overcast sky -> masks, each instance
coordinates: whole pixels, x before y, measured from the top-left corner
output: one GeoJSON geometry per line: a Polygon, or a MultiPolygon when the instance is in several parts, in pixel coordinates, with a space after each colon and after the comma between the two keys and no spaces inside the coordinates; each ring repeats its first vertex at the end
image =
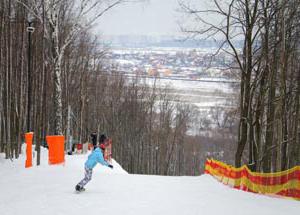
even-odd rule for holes
{"type": "Polygon", "coordinates": [[[96,29],[97,33],[101,33],[104,35],[172,35],[179,35],[180,31],[177,22],[180,18],[181,14],[176,11],[179,7],[178,4],[178,0],[149,0],[145,3],[128,3],[128,4],[119,6],[106,13],[98,22],[96,29]]]}

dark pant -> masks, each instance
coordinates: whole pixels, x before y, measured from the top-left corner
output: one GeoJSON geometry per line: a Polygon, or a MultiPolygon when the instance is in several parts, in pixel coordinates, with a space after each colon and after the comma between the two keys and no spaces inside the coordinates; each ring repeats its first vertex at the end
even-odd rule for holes
{"type": "Polygon", "coordinates": [[[94,170],[86,168],[85,169],[85,175],[84,179],[83,179],[77,184],[82,188],[91,180],[92,176],[92,171],[94,170]]]}

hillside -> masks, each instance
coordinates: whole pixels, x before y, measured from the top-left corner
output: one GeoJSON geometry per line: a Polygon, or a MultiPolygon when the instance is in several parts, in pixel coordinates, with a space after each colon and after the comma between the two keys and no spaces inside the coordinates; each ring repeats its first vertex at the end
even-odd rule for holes
{"type": "Polygon", "coordinates": [[[29,169],[24,169],[24,157],[14,161],[6,160],[0,154],[0,183],[1,187],[0,198],[0,207],[1,215],[23,215],[27,214],[34,215],[87,215],[91,214],[120,215],[151,215],[155,214],[202,215],[217,215],[221,214],[230,215],[288,215],[299,214],[300,208],[300,202],[296,201],[269,197],[248,193],[226,187],[207,175],[196,177],[175,177],[140,175],[132,175],[123,170],[114,160],[114,170],[99,165],[95,167],[92,181],[88,184],[84,193],[77,194],[73,191],[75,185],[83,176],[83,165],[87,155],[79,155],[67,156],[65,165],[55,166],[47,166],[47,151],[43,150],[42,166],[35,166],[29,169]]]}

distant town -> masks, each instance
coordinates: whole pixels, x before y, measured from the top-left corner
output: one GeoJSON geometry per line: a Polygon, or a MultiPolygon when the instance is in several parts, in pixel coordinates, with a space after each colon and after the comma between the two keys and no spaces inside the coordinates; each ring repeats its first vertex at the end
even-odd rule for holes
{"type": "Polygon", "coordinates": [[[112,65],[127,75],[133,75],[137,74],[152,77],[189,80],[224,81],[233,81],[232,73],[229,68],[233,61],[232,57],[224,51],[217,52],[217,47],[210,42],[200,43],[200,47],[197,47],[197,44],[187,43],[185,46],[183,42],[174,41],[170,39],[156,40],[147,38],[143,40],[140,38],[133,43],[130,39],[121,38],[124,40],[119,39],[118,42],[114,41],[114,45],[106,55],[105,59],[112,63],[107,65],[112,65]],[[211,47],[207,47],[210,43],[211,47]],[[172,45],[177,47],[171,47],[172,45]]]}

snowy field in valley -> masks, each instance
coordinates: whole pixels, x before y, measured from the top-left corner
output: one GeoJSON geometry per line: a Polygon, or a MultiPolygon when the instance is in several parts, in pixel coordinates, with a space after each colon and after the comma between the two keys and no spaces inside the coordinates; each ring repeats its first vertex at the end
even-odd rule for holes
{"type": "Polygon", "coordinates": [[[48,166],[47,161],[47,151],[42,149],[42,165],[26,169],[24,167],[25,158],[21,155],[20,159],[12,161],[4,159],[4,155],[0,153],[0,210],[1,215],[85,215],[91,214],[106,215],[229,215],[295,215],[300,213],[300,202],[292,200],[273,198],[232,189],[221,184],[210,176],[206,175],[195,177],[175,177],[140,175],[132,175],[123,170],[114,160],[114,170],[100,165],[95,166],[92,180],[86,187],[86,191],[79,194],[74,193],[74,187],[83,177],[84,172],[83,167],[88,154],[84,155],[78,155],[66,156],[66,161],[64,165],[48,166]]]}
{"type": "Polygon", "coordinates": [[[155,85],[160,88],[168,88],[169,90],[168,94],[176,101],[180,101],[189,104],[195,105],[200,111],[209,109],[212,107],[220,107],[229,108],[236,107],[236,100],[237,90],[234,90],[231,83],[217,82],[222,80],[217,79],[215,80],[209,79],[206,83],[206,81],[201,82],[199,81],[183,80],[161,79],[150,78],[146,78],[146,83],[151,86],[155,85]],[[210,82],[214,81],[216,82],[210,82]]]}
{"type": "MultiPolygon", "coordinates": [[[[176,99],[187,103],[196,105],[200,109],[205,109],[218,106],[221,107],[232,107],[234,98],[235,93],[230,83],[214,82],[205,82],[182,80],[158,79],[157,84],[162,87],[167,86],[171,88],[170,94],[176,99]]],[[[153,78],[150,82],[150,83],[154,81],[153,78]]]]}

